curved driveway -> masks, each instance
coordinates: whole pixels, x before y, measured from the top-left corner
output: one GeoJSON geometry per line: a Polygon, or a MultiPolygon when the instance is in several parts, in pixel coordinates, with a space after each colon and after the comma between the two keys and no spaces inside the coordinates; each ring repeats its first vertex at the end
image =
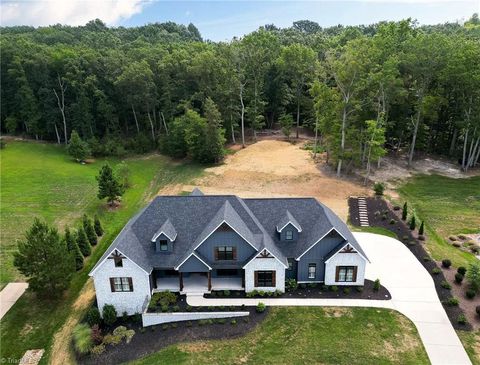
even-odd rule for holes
{"type": "Polygon", "coordinates": [[[449,320],[437,295],[433,280],[430,275],[403,243],[395,239],[386,236],[368,233],[354,233],[356,238],[366,253],[371,262],[366,269],[366,278],[373,280],[379,278],[381,282],[391,293],[393,299],[384,301],[374,300],[328,299],[289,299],[285,298],[239,299],[207,299],[200,295],[187,295],[187,301],[190,305],[199,306],[222,305],[255,305],[260,301],[272,306],[346,306],[379,307],[395,309],[403,314],[413,321],[417,328],[430,360],[432,364],[443,364],[456,365],[471,364],[470,360],[449,320]]]}

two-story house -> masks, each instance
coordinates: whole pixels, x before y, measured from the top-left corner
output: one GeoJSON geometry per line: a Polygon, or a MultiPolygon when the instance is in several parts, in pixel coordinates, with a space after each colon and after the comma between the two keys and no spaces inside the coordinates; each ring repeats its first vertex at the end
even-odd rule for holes
{"type": "Polygon", "coordinates": [[[363,285],[367,257],[345,224],[328,208],[312,198],[284,198],[244,199],[231,195],[204,195],[197,189],[189,196],[158,196],[143,210],[130,220],[89,274],[94,280],[98,306],[113,304],[119,313],[125,311],[129,314],[140,312],[154,291],[198,292],[203,293],[213,290],[261,290],[266,291],[285,290],[285,280],[292,278],[301,283],[315,282],[330,285],[363,285]]]}

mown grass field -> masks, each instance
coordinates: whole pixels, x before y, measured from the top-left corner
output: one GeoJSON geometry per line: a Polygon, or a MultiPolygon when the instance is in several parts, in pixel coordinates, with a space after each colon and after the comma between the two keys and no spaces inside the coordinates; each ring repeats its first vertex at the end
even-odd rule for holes
{"type": "Polygon", "coordinates": [[[397,312],[383,309],[361,308],[276,307],[272,307],[268,316],[254,331],[240,338],[220,341],[216,340],[173,345],[161,351],[132,363],[136,365],[179,364],[316,364],[429,364],[428,358],[414,326],[408,319],[397,312]]]}
{"type": "Polygon", "coordinates": [[[414,208],[417,216],[425,221],[427,237],[427,248],[436,261],[446,258],[451,259],[454,266],[465,266],[477,260],[473,254],[464,252],[452,246],[448,241],[448,236],[464,233],[477,233],[480,228],[480,177],[473,177],[466,179],[456,179],[435,175],[423,175],[410,178],[408,182],[400,186],[398,190],[403,201],[408,201],[410,208],[414,208]]]}
{"type": "MultiPolygon", "coordinates": [[[[2,185],[1,189],[2,207],[2,280],[18,278],[11,263],[11,254],[15,247],[14,238],[20,237],[29,226],[34,216],[38,216],[58,225],[68,224],[72,226],[78,224],[77,219],[85,212],[91,215],[97,213],[102,221],[106,232],[81,271],[75,275],[67,292],[58,300],[39,300],[33,294],[26,292],[0,322],[1,336],[0,357],[17,362],[27,349],[43,348],[48,350],[41,363],[47,363],[51,355],[49,351],[55,334],[72,311],[72,305],[86,281],[90,270],[127,221],[163,186],[170,184],[186,183],[203,172],[203,168],[192,164],[178,164],[158,155],[152,155],[126,159],[125,163],[129,166],[132,187],[125,192],[120,208],[112,211],[96,198],[96,176],[103,161],[98,161],[90,165],[81,165],[73,162],[65,153],[62,147],[46,144],[18,142],[8,144],[5,150],[1,151],[2,165],[2,185]],[[9,263],[5,269],[3,263],[4,257],[9,263]],[[11,237],[4,242],[3,229],[6,237],[11,237]]],[[[119,160],[110,160],[111,165],[116,165],[119,160]]]]}

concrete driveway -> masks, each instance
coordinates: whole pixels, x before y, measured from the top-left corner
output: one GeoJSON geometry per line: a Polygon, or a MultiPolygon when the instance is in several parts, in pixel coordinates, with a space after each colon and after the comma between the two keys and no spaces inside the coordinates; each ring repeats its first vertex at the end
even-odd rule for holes
{"type": "Polygon", "coordinates": [[[366,278],[373,280],[379,278],[384,286],[388,288],[392,296],[392,300],[309,299],[266,298],[256,299],[207,299],[200,295],[187,295],[187,301],[190,305],[199,306],[222,305],[255,305],[260,301],[272,306],[340,306],[379,307],[395,309],[405,315],[415,324],[432,364],[465,365],[471,362],[445,312],[436,292],[433,280],[430,275],[402,242],[386,236],[368,233],[354,233],[371,262],[366,269],[366,278]]]}
{"type": "Polygon", "coordinates": [[[8,311],[23,294],[28,287],[28,283],[8,283],[5,287],[0,293],[0,320],[8,311]]]}

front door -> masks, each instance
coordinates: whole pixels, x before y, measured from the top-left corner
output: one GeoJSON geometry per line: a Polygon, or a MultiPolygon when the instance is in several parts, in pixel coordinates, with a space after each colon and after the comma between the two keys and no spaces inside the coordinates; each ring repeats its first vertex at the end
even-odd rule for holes
{"type": "Polygon", "coordinates": [[[286,271],[286,279],[293,279],[297,280],[297,262],[295,259],[291,258],[288,259],[288,264],[289,266],[287,270],[286,271]]]}

